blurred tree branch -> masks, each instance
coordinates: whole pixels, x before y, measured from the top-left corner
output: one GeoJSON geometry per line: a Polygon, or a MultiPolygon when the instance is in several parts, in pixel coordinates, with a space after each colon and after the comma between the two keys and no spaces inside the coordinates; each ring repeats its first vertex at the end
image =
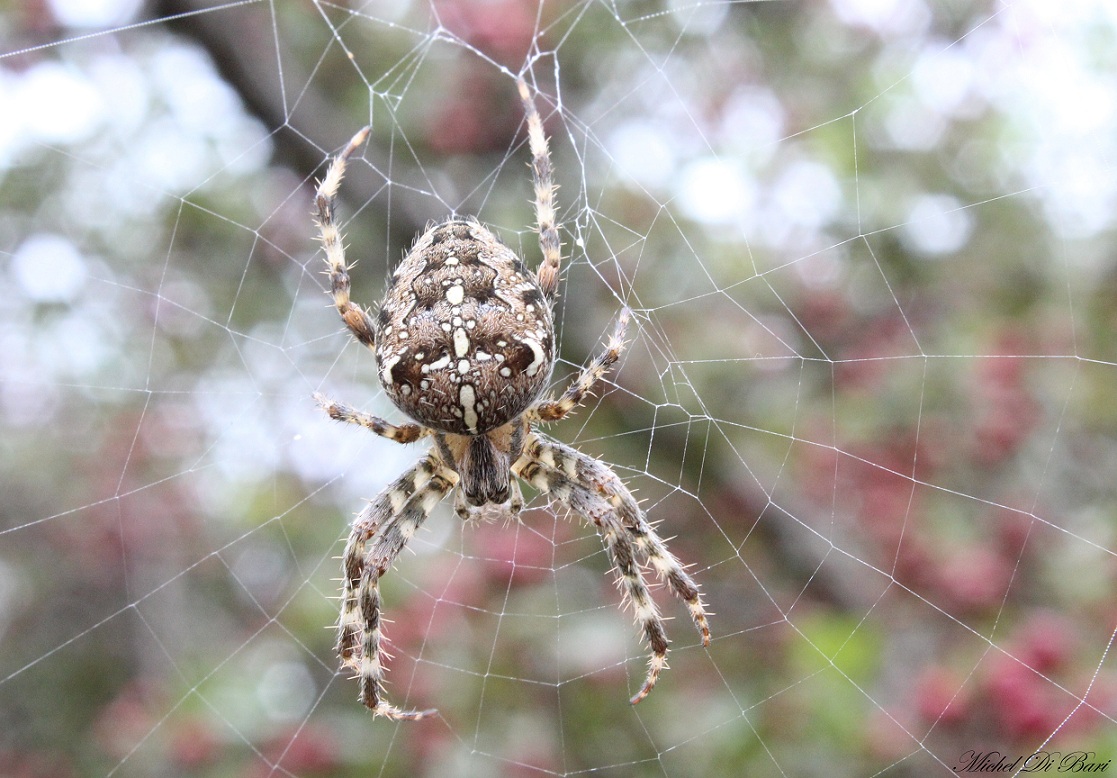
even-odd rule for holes
{"type": "MultiPolygon", "coordinates": [[[[308,178],[323,164],[324,152],[339,148],[351,135],[351,127],[334,119],[339,109],[321,94],[319,86],[325,80],[313,78],[298,57],[291,56],[282,58],[282,82],[277,76],[275,44],[270,24],[262,24],[260,6],[246,6],[242,9],[224,9],[222,13],[204,13],[213,6],[207,0],[155,0],[150,7],[151,16],[166,19],[168,29],[193,41],[208,53],[222,78],[240,95],[248,112],[260,120],[265,127],[276,128],[272,136],[278,161],[296,170],[300,177],[308,178]],[[298,127],[290,122],[291,105],[287,102],[284,92],[298,95],[298,127]]],[[[374,195],[374,180],[358,178],[346,184],[355,202],[366,200],[374,195]]],[[[375,146],[371,145],[362,153],[376,167],[383,169],[387,161],[375,146]]]]}

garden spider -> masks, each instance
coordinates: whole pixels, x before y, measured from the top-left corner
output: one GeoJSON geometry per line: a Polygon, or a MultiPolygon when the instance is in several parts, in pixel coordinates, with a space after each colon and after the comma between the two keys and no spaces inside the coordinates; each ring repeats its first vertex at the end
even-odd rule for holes
{"type": "Polygon", "coordinates": [[[652,651],[646,679],[630,702],[637,703],[649,694],[666,662],[668,643],[664,626],[640,568],[647,564],[687,607],[705,647],[711,638],[698,587],[650,526],[629,490],[607,465],[537,432],[535,425],[560,420],[573,411],[620,356],[630,312],[622,309],[607,345],[557,399],[539,399],[550,379],[555,358],[552,313],[561,267],[560,240],[556,224],[551,160],[540,117],[522,77],[517,83],[527,122],[542,263],[535,273],[477,220],[452,217],[425,230],[394,272],[384,299],[374,316],[350,300],[349,269],[335,217],[335,201],[349,157],[365,142],[370,128],[362,129],[332,162],[318,188],[316,220],[325,253],[333,301],[351,335],[375,353],[380,379],[390,400],[413,421],[399,426],[316,394],[317,403],[334,419],[362,426],[399,444],[434,438],[429,452],[377,497],[355,518],[343,556],[343,589],[337,643],[341,664],[359,675],[361,702],[375,714],[394,719],[419,719],[436,711],[401,710],[384,699],[379,581],[434,507],[454,488],[456,512],[466,521],[492,503],[517,516],[524,502],[516,479],[522,479],[594,524],[601,534],[622,590],[652,651]]]}

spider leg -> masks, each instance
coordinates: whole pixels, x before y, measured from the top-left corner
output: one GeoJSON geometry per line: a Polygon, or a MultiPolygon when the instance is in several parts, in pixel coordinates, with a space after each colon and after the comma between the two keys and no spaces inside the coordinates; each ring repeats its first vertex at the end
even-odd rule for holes
{"type": "Polygon", "coordinates": [[[368,312],[350,300],[350,281],[342,238],[336,223],[335,213],[337,193],[345,172],[348,159],[364,142],[371,128],[366,127],[354,136],[344,150],[333,159],[318,187],[316,198],[316,220],[325,253],[334,304],[346,326],[358,341],[370,348],[374,348],[375,332],[373,321],[368,312]]]}
{"type": "Polygon", "coordinates": [[[319,393],[315,393],[314,398],[318,404],[332,419],[361,426],[381,436],[398,443],[405,444],[413,442],[431,434],[429,430],[417,424],[411,423],[400,425],[394,425],[379,417],[356,410],[349,406],[331,399],[319,393]]]}
{"type": "Polygon", "coordinates": [[[355,670],[360,676],[360,701],[375,714],[392,719],[414,720],[433,714],[434,710],[401,710],[385,700],[382,687],[384,675],[379,580],[389,569],[408,541],[434,508],[457,482],[456,474],[444,466],[435,453],[430,453],[379,495],[354,521],[343,557],[343,589],[337,649],[343,666],[355,670]]]}
{"type": "Polygon", "coordinates": [[[549,493],[594,524],[601,534],[612,561],[618,572],[618,582],[635,612],[636,618],[652,651],[645,683],[629,702],[636,705],[650,693],[666,663],[668,643],[662,619],[647,587],[637,557],[647,560],[659,577],[687,607],[704,646],[710,645],[710,630],[697,585],[648,523],[631,493],[611,470],[600,462],[558,442],[532,434],[526,443],[523,454],[513,467],[513,472],[540,490],[549,493]]]}
{"type": "Polygon", "coordinates": [[[613,364],[617,362],[625,346],[624,337],[631,314],[630,310],[625,306],[618,316],[614,328],[605,349],[592,360],[569,386],[558,400],[546,400],[537,404],[534,409],[534,414],[540,421],[549,422],[560,420],[573,411],[601,379],[613,364]]]}
{"type": "Polygon", "coordinates": [[[525,81],[522,77],[517,80],[518,90],[524,109],[527,122],[530,148],[532,155],[531,166],[534,184],[535,208],[540,245],[543,260],[536,274],[538,285],[548,302],[553,302],[556,295],[561,265],[561,243],[556,223],[554,196],[556,187],[553,180],[553,168],[540,116],[525,81]]]}

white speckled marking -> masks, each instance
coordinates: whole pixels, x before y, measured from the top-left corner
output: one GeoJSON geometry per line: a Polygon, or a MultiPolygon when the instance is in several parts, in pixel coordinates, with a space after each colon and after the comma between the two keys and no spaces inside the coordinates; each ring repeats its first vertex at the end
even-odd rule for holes
{"type": "Polygon", "coordinates": [[[444,355],[442,358],[432,363],[423,365],[421,369],[424,374],[441,369],[449,365],[451,360],[449,355],[444,355]]]}
{"type": "Polygon", "coordinates": [[[408,498],[408,494],[401,490],[392,490],[387,494],[394,514],[401,512],[406,504],[408,498]]]}
{"type": "Polygon", "coordinates": [[[382,673],[381,664],[379,660],[379,655],[371,657],[362,655],[360,671],[361,676],[368,678],[380,678],[382,673]]]}
{"type": "Polygon", "coordinates": [[[390,385],[394,383],[394,380],[391,373],[392,368],[400,361],[400,356],[397,354],[385,360],[381,369],[381,380],[384,385],[390,385]]]}
{"type": "Polygon", "coordinates": [[[452,305],[459,305],[463,302],[464,296],[464,289],[462,285],[458,284],[448,288],[446,291],[446,300],[452,305]]]}
{"type": "Polygon", "coordinates": [[[469,431],[476,432],[478,417],[475,409],[476,397],[474,389],[471,384],[462,384],[459,394],[459,401],[463,414],[463,419],[469,431]]]}
{"type": "Polygon", "coordinates": [[[533,377],[545,360],[545,356],[541,344],[537,341],[531,338],[520,338],[520,341],[528,346],[533,351],[533,361],[529,364],[525,370],[526,375],[533,377]]]}
{"type": "Polygon", "coordinates": [[[468,353],[470,345],[470,341],[465,328],[459,327],[453,331],[453,338],[455,353],[456,357],[463,357],[468,353]]]}

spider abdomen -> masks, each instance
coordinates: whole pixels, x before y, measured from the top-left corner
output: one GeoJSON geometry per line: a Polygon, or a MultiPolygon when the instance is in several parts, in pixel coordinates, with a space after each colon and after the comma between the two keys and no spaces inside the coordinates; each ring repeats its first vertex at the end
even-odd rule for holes
{"type": "Polygon", "coordinates": [[[381,381],[389,397],[405,414],[424,426],[453,434],[478,435],[496,428],[519,416],[538,398],[548,382],[553,364],[553,324],[551,310],[534,278],[517,255],[477,221],[454,219],[434,226],[423,233],[394,272],[377,319],[376,354],[381,381]]]}

